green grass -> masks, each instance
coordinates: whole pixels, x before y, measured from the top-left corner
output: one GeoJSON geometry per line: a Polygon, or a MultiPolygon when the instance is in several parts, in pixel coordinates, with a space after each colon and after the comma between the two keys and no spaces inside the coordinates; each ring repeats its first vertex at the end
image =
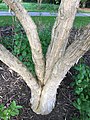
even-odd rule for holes
{"type": "Polygon", "coordinates": [[[8,6],[4,3],[0,3],[0,11],[7,11],[8,10],[8,6]]]}
{"type": "MultiPolygon", "coordinates": [[[[26,2],[22,3],[22,4],[27,11],[30,11],[37,12],[35,11],[40,12],[57,12],[59,5],[51,4],[41,4],[41,6],[40,6],[36,3],[24,3],[26,2]]],[[[4,3],[0,3],[0,11],[8,11],[8,6],[4,3]]],[[[87,10],[83,10],[79,9],[78,12],[86,13],[90,13],[90,11],[87,10]]]]}
{"type": "Polygon", "coordinates": [[[5,16],[0,16],[0,27],[4,26],[8,26],[12,25],[13,21],[13,17],[5,16]]]}
{"type": "MultiPolygon", "coordinates": [[[[36,3],[22,3],[23,7],[24,6],[27,11],[31,11],[44,12],[57,12],[59,6],[58,5],[50,4],[43,4],[40,6],[36,3]]],[[[7,11],[8,10],[8,6],[4,3],[1,3],[0,6],[0,11],[7,11]]]]}
{"type": "MultiPolygon", "coordinates": [[[[41,25],[41,27],[45,25],[51,24],[52,25],[54,23],[55,19],[55,17],[32,17],[32,18],[35,22],[37,25],[37,27],[41,25]]],[[[7,16],[0,16],[0,27],[5,26],[9,26],[15,23],[14,22],[15,17],[7,16]]]]}
{"type": "MultiPolygon", "coordinates": [[[[45,27],[49,25],[53,26],[54,20],[55,22],[55,17],[32,17],[36,24],[37,24],[37,28],[39,26],[38,30],[39,29],[45,27]]],[[[90,17],[76,17],[74,23],[74,27],[76,28],[80,28],[85,26],[90,23],[90,17]]],[[[13,24],[14,17],[12,17],[6,16],[8,17],[5,16],[1,17],[0,15],[0,26],[8,26],[13,24]]]]}
{"type": "MultiPolygon", "coordinates": [[[[36,3],[22,3],[22,4],[27,11],[30,11],[37,12],[35,11],[40,12],[57,12],[59,5],[51,4],[43,4],[40,6],[36,3]]],[[[8,6],[4,3],[0,3],[0,11],[8,11],[8,6]]],[[[86,13],[90,13],[90,11],[86,10],[83,10],[79,9],[78,12],[86,13]]]]}
{"type": "Polygon", "coordinates": [[[86,26],[88,24],[90,24],[90,17],[76,17],[75,21],[74,22],[74,27],[76,28],[80,28],[86,26]]]}
{"type": "Polygon", "coordinates": [[[58,5],[50,4],[41,4],[41,6],[37,5],[39,4],[33,3],[23,3],[23,5],[26,9],[28,11],[34,11],[47,12],[57,12],[59,6],[58,5]]]}

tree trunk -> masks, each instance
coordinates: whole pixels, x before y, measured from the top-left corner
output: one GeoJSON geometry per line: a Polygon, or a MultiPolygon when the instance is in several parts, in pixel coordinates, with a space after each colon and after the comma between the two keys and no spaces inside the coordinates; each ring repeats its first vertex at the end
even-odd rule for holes
{"type": "Polygon", "coordinates": [[[46,83],[44,87],[43,86],[42,96],[41,94],[40,104],[37,110],[38,111],[34,111],[37,113],[44,114],[42,115],[50,113],[54,107],[55,105],[57,90],[60,84],[71,67],[75,65],[74,64],[78,62],[78,61],[84,54],[86,52],[90,49],[90,25],[88,25],[85,29],[84,27],[83,33],[77,37],[77,40],[70,45],[67,49],[65,54],[63,58],[58,60],[58,61],[53,69],[52,73],[49,79],[46,83]]]}
{"type": "Polygon", "coordinates": [[[25,9],[21,6],[21,4],[13,0],[4,0],[10,7],[15,13],[17,18],[18,18],[22,25],[23,26],[28,38],[31,48],[33,61],[35,65],[35,69],[37,77],[37,79],[33,77],[33,76],[19,60],[15,57],[1,45],[0,46],[0,60],[2,61],[12,69],[18,73],[22,76],[24,80],[30,88],[31,90],[31,102],[33,111],[37,113],[37,114],[41,114],[43,115],[48,114],[51,112],[55,105],[57,90],[61,82],[62,81],[69,70],[74,64],[78,62],[78,60],[82,57],[84,53],[90,49],[90,25],[86,26],[83,31],[84,32],[76,37],[77,40],[73,42],[70,46],[67,47],[68,39],[70,31],[73,25],[73,23],[77,9],[79,5],[80,0],[62,0],[61,5],[59,8],[57,17],[53,28],[52,31],[51,43],[50,44],[47,52],[46,61],[44,61],[42,51],[40,40],[38,35],[36,26],[32,19],[27,13],[25,9]]]}

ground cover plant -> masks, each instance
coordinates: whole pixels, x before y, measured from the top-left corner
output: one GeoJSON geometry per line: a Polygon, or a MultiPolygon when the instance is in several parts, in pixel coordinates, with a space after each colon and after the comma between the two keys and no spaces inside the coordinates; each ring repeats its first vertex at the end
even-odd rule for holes
{"type": "MultiPolygon", "coordinates": [[[[34,20],[37,25],[38,29],[41,28],[40,25],[45,27],[47,24],[51,25],[52,27],[55,21],[56,17],[43,17],[39,16],[41,17],[32,17],[33,21],[34,20]]],[[[80,28],[85,26],[89,24],[90,22],[90,17],[76,17],[74,23],[74,27],[76,28],[80,28]]],[[[5,26],[12,26],[14,24],[14,20],[15,18],[14,17],[6,16],[0,16],[0,27],[5,26]]]]}
{"type": "MultiPolygon", "coordinates": [[[[59,5],[51,4],[44,4],[42,3],[40,7],[37,3],[24,3],[26,2],[22,3],[22,4],[27,11],[38,12],[55,12],[56,13],[58,11],[59,5]]],[[[8,11],[8,6],[4,3],[0,3],[0,11],[8,11]]],[[[86,13],[90,13],[90,9],[88,8],[83,8],[85,9],[80,8],[79,7],[78,12],[86,13]]]]}
{"type": "Polygon", "coordinates": [[[78,119],[77,117],[72,120],[79,120],[77,119],[82,120],[89,120],[90,118],[90,67],[85,64],[82,62],[79,63],[79,64],[74,67],[74,68],[76,72],[74,76],[73,75],[74,80],[75,81],[71,83],[74,88],[75,95],[78,97],[76,99],[73,104],[79,111],[80,113],[80,115],[78,119]]]}
{"type": "Polygon", "coordinates": [[[13,101],[9,104],[11,105],[5,106],[4,104],[0,104],[0,119],[5,120],[10,120],[10,118],[15,116],[19,115],[19,109],[21,109],[23,107],[18,105],[17,106],[16,101],[13,101]]]}

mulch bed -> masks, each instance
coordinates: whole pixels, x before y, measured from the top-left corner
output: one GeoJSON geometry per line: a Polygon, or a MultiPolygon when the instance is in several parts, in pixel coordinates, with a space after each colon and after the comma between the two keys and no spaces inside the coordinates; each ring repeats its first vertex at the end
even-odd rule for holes
{"type": "Polygon", "coordinates": [[[31,110],[30,105],[30,89],[28,87],[19,75],[6,66],[4,63],[0,62],[0,97],[0,103],[4,103],[8,106],[12,100],[18,101],[17,102],[18,104],[23,106],[23,109],[21,110],[21,114],[17,117],[10,119],[13,120],[65,120],[66,117],[66,120],[70,120],[74,114],[77,114],[77,110],[73,107],[72,102],[75,98],[75,96],[73,94],[73,88],[70,87],[70,84],[72,81],[70,73],[68,73],[67,77],[63,81],[58,90],[56,105],[54,109],[50,114],[45,116],[39,115],[37,115],[31,110]]]}
{"type": "MultiPolygon", "coordinates": [[[[75,99],[75,97],[73,93],[73,89],[70,85],[70,83],[74,80],[72,79],[73,69],[71,69],[67,76],[62,82],[57,91],[57,98],[56,105],[52,112],[48,115],[43,115],[45,116],[35,114],[31,109],[30,106],[30,90],[26,84],[23,80],[18,74],[13,71],[3,63],[0,60],[0,103],[4,103],[7,107],[13,99],[14,100],[17,102],[18,105],[24,106],[23,107],[20,112],[20,115],[16,117],[11,118],[11,120],[72,120],[72,117],[75,116],[79,116],[79,112],[76,110],[72,104],[72,103],[75,99]]],[[[84,59],[85,63],[89,65],[90,67],[90,51],[84,55],[84,59]]],[[[12,27],[8,32],[9,36],[12,32],[12,27]]],[[[5,33],[1,33],[1,35],[7,34],[5,33]]],[[[5,32],[6,27],[3,31],[5,32]]]]}

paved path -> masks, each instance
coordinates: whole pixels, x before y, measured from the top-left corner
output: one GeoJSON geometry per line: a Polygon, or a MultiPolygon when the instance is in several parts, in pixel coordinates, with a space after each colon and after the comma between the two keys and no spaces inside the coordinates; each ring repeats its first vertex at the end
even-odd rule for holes
{"type": "MultiPolygon", "coordinates": [[[[43,12],[29,12],[27,13],[31,16],[57,16],[57,13],[43,12]]],[[[0,16],[13,16],[16,15],[12,12],[0,11],[0,16]]],[[[82,17],[86,16],[90,16],[90,13],[77,13],[76,16],[82,16],[82,17]]]]}

